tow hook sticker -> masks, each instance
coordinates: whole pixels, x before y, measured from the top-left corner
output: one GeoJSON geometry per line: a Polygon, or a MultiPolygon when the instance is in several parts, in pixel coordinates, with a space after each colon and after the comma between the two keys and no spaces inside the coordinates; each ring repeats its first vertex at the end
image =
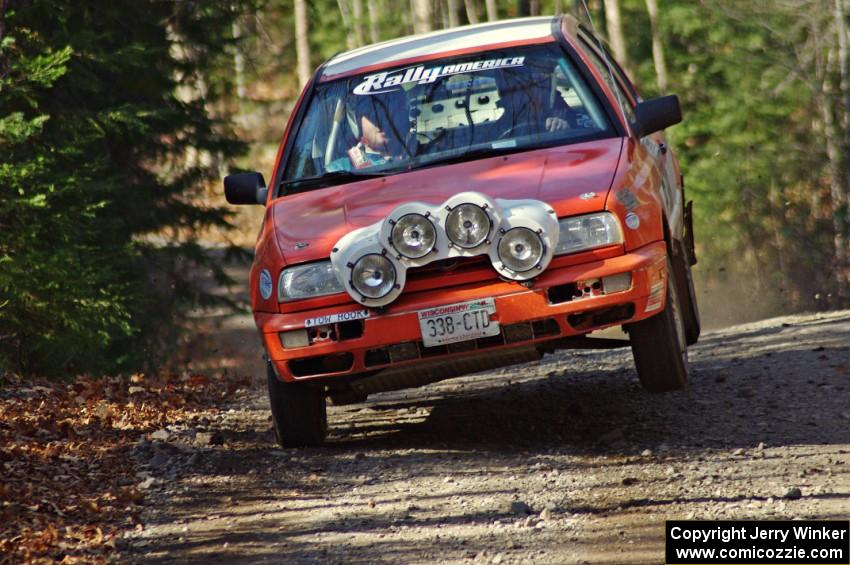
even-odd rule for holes
{"type": "Polygon", "coordinates": [[[369,317],[369,310],[365,309],[360,310],[331,314],[314,318],[309,318],[305,320],[304,324],[307,328],[316,326],[320,326],[349,321],[364,319],[369,317]]]}
{"type": "Polygon", "coordinates": [[[266,269],[264,269],[260,272],[258,285],[261,297],[265,300],[268,300],[271,296],[273,288],[272,279],[270,272],[266,269]]]}
{"type": "Polygon", "coordinates": [[[650,294],[645,308],[645,312],[655,311],[661,307],[664,287],[664,282],[658,282],[652,285],[650,294]]]}
{"type": "Polygon", "coordinates": [[[625,223],[627,227],[633,230],[637,229],[640,225],[640,219],[638,215],[630,211],[625,218],[625,223]]]}

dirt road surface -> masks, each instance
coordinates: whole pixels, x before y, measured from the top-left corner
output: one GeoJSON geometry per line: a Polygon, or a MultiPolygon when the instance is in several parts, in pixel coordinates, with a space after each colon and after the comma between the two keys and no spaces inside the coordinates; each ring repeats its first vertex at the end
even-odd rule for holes
{"type": "Polygon", "coordinates": [[[258,346],[250,318],[231,320],[227,335],[240,369],[257,375],[256,384],[214,417],[169,429],[139,444],[136,451],[149,492],[144,529],[125,538],[123,558],[134,562],[240,563],[663,563],[665,519],[850,518],[850,311],[772,319],[707,333],[690,352],[691,380],[688,390],[654,397],[640,389],[629,349],[563,352],[533,364],[446,381],[422,388],[373,396],[365,404],[329,408],[330,438],[324,449],[281,450],[274,444],[258,346]]]}

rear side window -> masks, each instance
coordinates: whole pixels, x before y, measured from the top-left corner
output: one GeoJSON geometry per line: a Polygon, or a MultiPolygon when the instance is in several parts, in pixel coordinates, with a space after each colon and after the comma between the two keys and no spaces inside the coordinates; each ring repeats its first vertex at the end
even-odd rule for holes
{"type": "Polygon", "coordinates": [[[611,73],[612,69],[616,75],[619,70],[613,60],[611,60],[610,70],[608,64],[600,56],[595,49],[586,38],[582,34],[581,42],[585,52],[589,57],[594,66],[618,98],[622,106],[627,119],[630,123],[634,123],[636,118],[634,109],[631,100],[620,83],[624,79],[615,80],[611,73]]]}

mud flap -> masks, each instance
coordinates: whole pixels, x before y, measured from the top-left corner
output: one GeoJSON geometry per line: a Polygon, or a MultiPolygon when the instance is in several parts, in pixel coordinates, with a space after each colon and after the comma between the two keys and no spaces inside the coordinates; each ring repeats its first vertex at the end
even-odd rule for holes
{"type": "Polygon", "coordinates": [[[685,245],[685,249],[689,266],[694,266],[697,262],[697,258],[695,253],[693,223],[693,200],[686,202],[684,209],[684,215],[683,220],[684,232],[683,237],[685,245]]]}

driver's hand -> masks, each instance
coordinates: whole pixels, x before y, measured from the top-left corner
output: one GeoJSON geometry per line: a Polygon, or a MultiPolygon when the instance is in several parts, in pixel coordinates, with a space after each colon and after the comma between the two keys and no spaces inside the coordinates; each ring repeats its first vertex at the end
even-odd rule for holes
{"type": "Polygon", "coordinates": [[[565,130],[569,128],[569,125],[567,121],[561,118],[555,117],[548,117],[545,122],[546,131],[551,132],[565,130]]]}

